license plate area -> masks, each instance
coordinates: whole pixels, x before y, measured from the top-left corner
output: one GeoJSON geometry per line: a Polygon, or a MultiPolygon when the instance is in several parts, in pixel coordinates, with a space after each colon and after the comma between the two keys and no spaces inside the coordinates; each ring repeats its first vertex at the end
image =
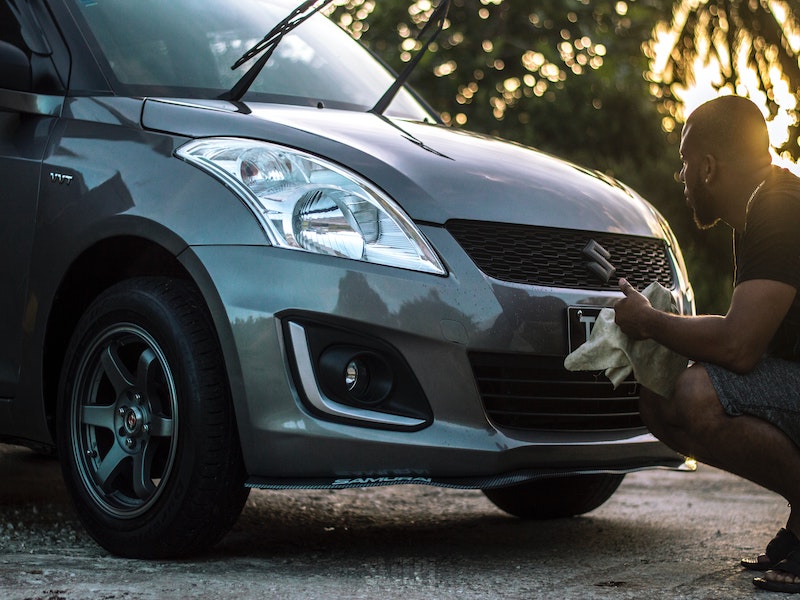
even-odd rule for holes
{"type": "Polygon", "coordinates": [[[570,353],[586,342],[600,312],[601,308],[593,307],[576,307],[567,307],[567,317],[568,345],[570,353]]]}

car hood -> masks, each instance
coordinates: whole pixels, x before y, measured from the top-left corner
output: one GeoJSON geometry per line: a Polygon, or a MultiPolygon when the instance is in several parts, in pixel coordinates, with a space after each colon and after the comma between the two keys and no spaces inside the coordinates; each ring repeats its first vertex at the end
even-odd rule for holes
{"type": "Polygon", "coordinates": [[[630,189],[611,179],[521,145],[436,124],[408,122],[363,112],[267,104],[234,104],[220,101],[186,102],[167,99],[148,99],[143,106],[142,121],[144,127],[189,137],[232,136],[262,139],[292,147],[332,160],[368,179],[392,196],[415,221],[442,224],[451,219],[469,219],[664,237],[656,211],[630,189]]]}

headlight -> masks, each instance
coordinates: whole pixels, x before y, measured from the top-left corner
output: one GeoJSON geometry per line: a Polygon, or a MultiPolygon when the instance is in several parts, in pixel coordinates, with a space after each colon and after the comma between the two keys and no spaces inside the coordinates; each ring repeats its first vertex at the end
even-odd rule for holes
{"type": "Polygon", "coordinates": [[[446,272],[436,254],[414,224],[390,198],[360,177],[324,160],[296,150],[260,141],[234,138],[211,138],[192,141],[177,150],[177,156],[217,177],[237,193],[252,209],[260,221],[271,243],[281,247],[359,260],[442,275],[446,272]]]}

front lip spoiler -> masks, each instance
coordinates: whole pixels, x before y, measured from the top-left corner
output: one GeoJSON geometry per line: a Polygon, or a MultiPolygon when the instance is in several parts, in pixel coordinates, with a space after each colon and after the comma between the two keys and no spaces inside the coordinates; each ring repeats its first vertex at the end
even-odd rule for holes
{"type": "Polygon", "coordinates": [[[244,484],[249,488],[271,490],[310,489],[340,489],[378,487],[394,485],[424,485],[454,489],[489,489],[506,487],[537,480],[569,477],[579,475],[613,474],[620,475],[652,469],[661,469],[691,472],[696,471],[696,463],[690,459],[684,460],[676,457],[674,463],[666,462],[659,464],[648,465],[625,468],[591,468],[571,470],[523,470],[505,474],[473,477],[383,476],[361,476],[318,478],[284,478],[252,477],[244,484]]]}

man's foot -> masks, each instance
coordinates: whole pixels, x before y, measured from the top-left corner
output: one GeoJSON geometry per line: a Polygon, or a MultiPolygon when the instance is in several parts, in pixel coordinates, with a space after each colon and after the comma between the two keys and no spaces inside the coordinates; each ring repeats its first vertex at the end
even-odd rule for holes
{"type": "Polygon", "coordinates": [[[790,593],[800,593],[800,548],[790,553],[785,559],[781,561],[771,570],[767,571],[763,577],[758,577],[753,580],[754,585],[759,588],[771,591],[790,593]]]}
{"type": "Polygon", "coordinates": [[[746,558],[741,559],[740,564],[747,569],[759,571],[767,571],[774,568],[779,562],[785,558],[793,551],[800,548],[800,540],[788,529],[782,528],[768,544],[765,553],[760,555],[756,559],[746,558]]]}

